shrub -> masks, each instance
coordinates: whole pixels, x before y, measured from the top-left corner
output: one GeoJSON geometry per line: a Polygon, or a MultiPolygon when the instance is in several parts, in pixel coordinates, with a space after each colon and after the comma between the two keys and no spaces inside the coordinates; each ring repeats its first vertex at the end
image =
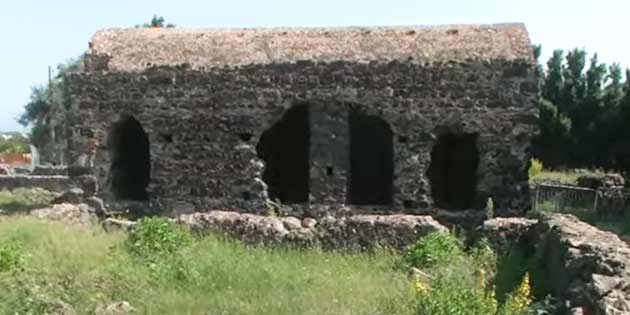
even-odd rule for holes
{"type": "Polygon", "coordinates": [[[498,306],[497,300],[494,296],[492,291],[486,291],[482,288],[473,288],[460,281],[455,277],[450,278],[446,277],[437,279],[431,283],[431,287],[424,287],[423,290],[418,291],[418,310],[417,314],[428,315],[468,315],[491,314],[496,314],[498,306]]]}
{"type": "Polygon", "coordinates": [[[126,241],[126,247],[131,253],[141,258],[154,258],[158,256],[172,255],[177,251],[190,245],[192,241],[191,235],[186,231],[174,223],[165,218],[141,218],[130,232],[126,241]]]}
{"type": "Polygon", "coordinates": [[[24,255],[22,247],[18,244],[14,242],[10,242],[0,246],[0,272],[5,272],[14,270],[21,267],[23,263],[24,255]]]}
{"type": "Polygon", "coordinates": [[[531,158],[530,161],[530,165],[528,171],[529,178],[532,178],[538,175],[543,172],[544,169],[543,164],[541,160],[535,158],[531,158]]]}
{"type": "Polygon", "coordinates": [[[484,238],[479,240],[471,250],[469,254],[474,270],[479,276],[482,286],[486,286],[490,280],[494,279],[497,270],[498,258],[496,254],[492,249],[488,240],[484,238]]]}
{"type": "Polygon", "coordinates": [[[443,232],[433,232],[421,238],[413,245],[409,248],[406,254],[405,259],[411,266],[419,268],[430,268],[439,265],[446,264],[451,261],[463,257],[463,251],[460,243],[458,239],[449,233],[443,232]]]}
{"type": "Polygon", "coordinates": [[[531,289],[528,274],[524,276],[519,285],[513,292],[509,293],[506,301],[502,306],[496,297],[494,287],[488,288],[484,280],[475,285],[471,285],[465,280],[466,276],[461,273],[466,273],[466,269],[460,267],[450,272],[434,275],[430,278],[414,277],[414,286],[417,296],[418,314],[427,315],[478,315],[482,314],[493,315],[532,315],[534,310],[541,314],[547,314],[551,309],[548,302],[538,305],[533,303],[531,296],[531,289]]]}

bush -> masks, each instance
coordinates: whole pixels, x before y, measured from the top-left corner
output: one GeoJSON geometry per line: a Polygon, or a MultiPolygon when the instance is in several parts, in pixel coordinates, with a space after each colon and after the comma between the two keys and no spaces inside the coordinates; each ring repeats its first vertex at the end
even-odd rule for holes
{"type": "Polygon", "coordinates": [[[492,249],[488,240],[484,238],[477,242],[468,255],[471,262],[469,265],[473,267],[475,273],[479,274],[479,282],[484,286],[486,285],[495,278],[497,270],[498,258],[496,254],[492,249]]]}
{"type": "Polygon", "coordinates": [[[23,263],[24,255],[22,247],[18,244],[14,242],[10,242],[0,246],[0,272],[5,272],[15,270],[21,267],[23,263]]]}
{"type": "Polygon", "coordinates": [[[146,218],[140,219],[129,234],[126,242],[126,246],[129,251],[136,256],[142,258],[152,258],[174,254],[179,250],[190,245],[192,241],[191,235],[186,231],[174,223],[165,218],[156,218],[146,218]]]}
{"type": "Polygon", "coordinates": [[[497,310],[497,302],[491,292],[486,292],[481,289],[476,289],[468,287],[450,279],[442,279],[434,282],[430,290],[425,291],[418,294],[418,300],[419,306],[417,314],[428,315],[465,315],[496,314],[497,310]]]}
{"type": "Polygon", "coordinates": [[[463,252],[459,240],[454,236],[449,233],[443,232],[433,232],[423,237],[408,249],[405,259],[411,266],[419,268],[430,268],[435,266],[449,263],[449,262],[463,257],[463,252]]]}
{"type": "Polygon", "coordinates": [[[501,305],[497,299],[494,287],[489,287],[483,276],[478,276],[475,284],[470,284],[470,278],[473,266],[463,261],[456,264],[452,264],[435,269],[433,274],[422,277],[414,274],[413,284],[417,295],[418,314],[427,315],[511,315],[530,315],[535,310],[542,314],[549,309],[547,304],[534,305],[532,299],[528,273],[524,275],[517,288],[509,293],[505,303],[501,305]]]}
{"type": "Polygon", "coordinates": [[[543,172],[544,168],[543,164],[541,160],[535,158],[531,158],[530,161],[530,166],[528,170],[528,174],[530,179],[535,177],[543,172]]]}

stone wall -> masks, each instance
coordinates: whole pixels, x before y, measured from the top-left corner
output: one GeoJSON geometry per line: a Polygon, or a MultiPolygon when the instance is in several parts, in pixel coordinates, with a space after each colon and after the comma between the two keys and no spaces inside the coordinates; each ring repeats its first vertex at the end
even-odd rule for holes
{"type": "Polygon", "coordinates": [[[585,223],[570,215],[555,215],[542,221],[536,228],[536,234],[542,237],[540,241],[542,256],[548,267],[549,273],[552,277],[551,281],[555,286],[555,294],[566,301],[568,308],[585,315],[621,315],[630,313],[630,248],[613,233],[605,232],[585,223]]]}
{"type": "Polygon", "coordinates": [[[283,245],[296,246],[319,246],[326,249],[343,249],[358,250],[373,249],[378,247],[393,248],[401,250],[414,243],[421,237],[435,231],[449,231],[430,216],[398,215],[354,215],[339,217],[328,217],[318,220],[311,218],[299,219],[295,217],[267,217],[258,215],[221,211],[211,211],[206,213],[197,213],[179,216],[178,222],[196,233],[218,232],[251,244],[283,245]]]}
{"type": "Polygon", "coordinates": [[[18,175],[11,176],[0,176],[0,190],[12,190],[18,188],[40,188],[55,192],[61,192],[72,188],[77,187],[77,183],[68,176],[40,176],[18,175]]]}
{"type": "Polygon", "coordinates": [[[478,133],[477,144],[479,152],[477,205],[482,205],[488,196],[492,196],[498,209],[517,209],[526,206],[526,148],[535,131],[536,111],[534,106],[537,92],[531,65],[524,61],[480,61],[419,64],[413,62],[363,63],[342,62],[330,63],[301,62],[289,64],[256,65],[195,70],[184,67],[159,67],[137,72],[93,72],[72,74],[68,78],[73,113],[78,113],[69,119],[71,162],[84,164],[91,150],[96,150],[95,169],[101,187],[105,187],[111,160],[106,143],[110,127],[121,113],[129,114],[138,120],[148,135],[150,143],[151,167],[150,195],[154,205],[168,211],[180,209],[200,210],[233,208],[254,211],[262,209],[265,185],[260,182],[264,165],[257,155],[256,146],[263,132],[281,119],[286,110],[297,104],[306,104],[309,110],[310,138],[310,202],[314,204],[344,204],[346,200],[349,161],[347,112],[352,109],[382,118],[392,130],[394,150],[393,204],[382,211],[406,212],[433,207],[430,183],[426,175],[432,149],[439,135],[448,131],[459,133],[478,133]]]}
{"type": "Polygon", "coordinates": [[[556,214],[537,221],[518,218],[501,218],[485,221],[483,228],[484,234],[500,252],[505,252],[512,246],[535,248],[535,253],[549,278],[550,289],[568,314],[595,315],[615,315],[630,314],[630,247],[615,234],[603,231],[583,222],[571,215],[556,214]]]}

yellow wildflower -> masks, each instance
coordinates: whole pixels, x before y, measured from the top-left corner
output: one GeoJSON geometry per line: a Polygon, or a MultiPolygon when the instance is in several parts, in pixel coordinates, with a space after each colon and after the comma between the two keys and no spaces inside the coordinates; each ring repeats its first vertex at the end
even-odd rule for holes
{"type": "Polygon", "coordinates": [[[524,308],[528,307],[531,303],[531,289],[530,284],[529,273],[526,273],[523,278],[517,290],[515,298],[517,302],[519,307],[524,308]]]}
{"type": "Polygon", "coordinates": [[[531,289],[529,277],[529,273],[526,273],[523,278],[517,289],[510,295],[504,306],[505,311],[503,313],[507,315],[520,315],[527,314],[528,307],[532,304],[531,295],[531,289]]]}
{"type": "Polygon", "coordinates": [[[422,278],[417,274],[413,274],[413,285],[416,293],[421,294],[425,293],[427,291],[427,287],[422,280],[422,278]]]}

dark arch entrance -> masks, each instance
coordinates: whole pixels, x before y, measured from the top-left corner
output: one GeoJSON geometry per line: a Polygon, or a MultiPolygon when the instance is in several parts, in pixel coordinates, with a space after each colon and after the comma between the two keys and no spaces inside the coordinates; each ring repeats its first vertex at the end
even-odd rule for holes
{"type": "Polygon", "coordinates": [[[478,134],[461,134],[447,133],[438,137],[438,141],[434,146],[431,153],[431,162],[427,172],[431,185],[431,193],[436,206],[440,208],[449,209],[469,209],[475,206],[477,180],[477,170],[479,162],[479,154],[477,146],[477,140],[478,134]]]}
{"type": "Polygon", "coordinates": [[[393,155],[393,135],[389,124],[379,117],[366,115],[352,110],[349,114],[350,146],[350,175],[348,183],[348,200],[350,204],[361,205],[392,205],[393,193],[393,174],[394,170],[393,155]]]}
{"type": "Polygon", "coordinates": [[[150,157],[149,140],[147,135],[139,122],[131,116],[127,115],[123,115],[118,121],[113,124],[110,133],[108,146],[111,154],[111,163],[108,187],[116,199],[123,200],[147,200],[148,197],[146,189],[149,183],[150,177],[150,157]]]}
{"type": "Polygon", "coordinates": [[[263,179],[268,186],[269,197],[273,200],[279,199],[282,203],[301,203],[308,202],[309,196],[309,177],[310,170],[309,159],[310,135],[308,105],[296,105],[287,111],[282,119],[262,134],[261,138],[256,148],[258,156],[265,161],[266,166],[263,175],[263,179]]]}

